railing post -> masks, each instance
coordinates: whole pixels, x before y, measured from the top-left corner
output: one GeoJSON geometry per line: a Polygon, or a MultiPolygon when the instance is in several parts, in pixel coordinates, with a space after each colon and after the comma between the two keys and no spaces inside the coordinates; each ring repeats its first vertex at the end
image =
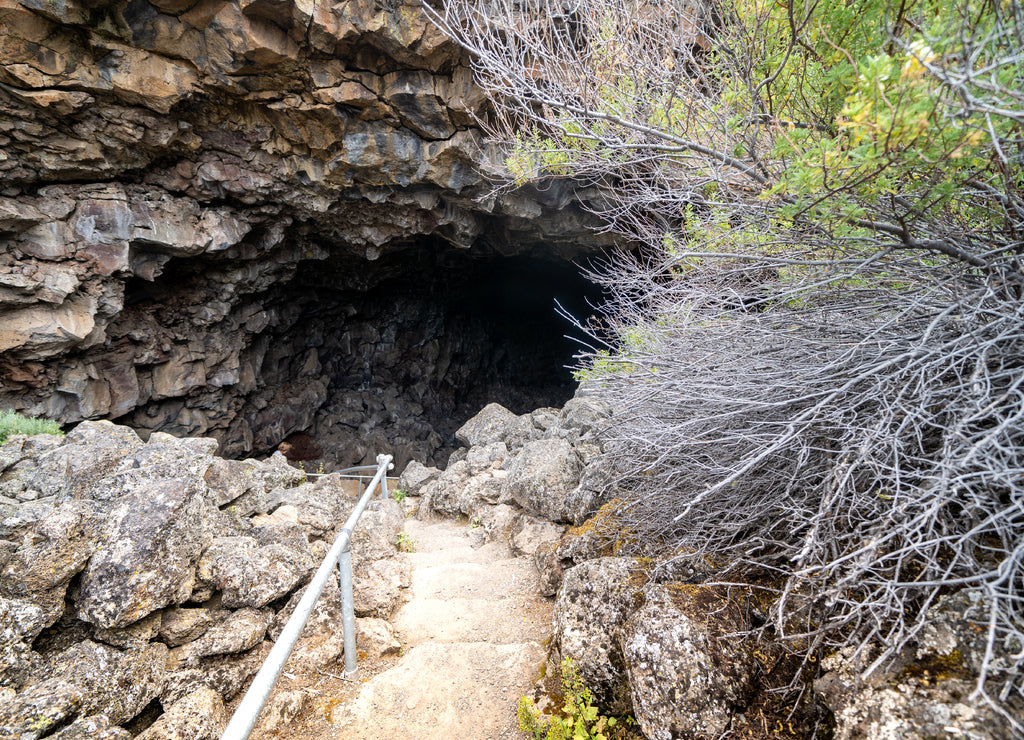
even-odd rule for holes
{"type": "Polygon", "coordinates": [[[339,560],[340,582],[340,588],[342,603],[342,619],[344,646],[345,676],[357,673],[357,654],[354,615],[354,600],[351,551],[349,545],[341,554],[339,560]]]}

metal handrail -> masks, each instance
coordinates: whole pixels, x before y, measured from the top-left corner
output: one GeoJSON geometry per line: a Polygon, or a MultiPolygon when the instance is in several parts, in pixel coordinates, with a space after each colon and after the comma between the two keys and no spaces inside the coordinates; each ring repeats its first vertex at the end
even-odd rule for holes
{"type": "Polygon", "coordinates": [[[351,539],[352,533],[373,494],[374,489],[379,483],[382,498],[387,499],[386,471],[393,468],[391,455],[378,455],[377,471],[369,486],[356,505],[310,583],[221,736],[221,740],[247,740],[306,622],[336,563],[339,567],[342,604],[342,618],[346,677],[357,672],[351,556],[351,539]]]}

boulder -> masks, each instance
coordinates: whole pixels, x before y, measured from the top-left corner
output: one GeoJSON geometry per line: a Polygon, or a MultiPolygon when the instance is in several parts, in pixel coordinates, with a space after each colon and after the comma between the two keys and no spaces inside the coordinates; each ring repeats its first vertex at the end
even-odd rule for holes
{"type": "Polygon", "coordinates": [[[361,564],[354,567],[354,611],[361,616],[389,617],[401,601],[404,589],[411,587],[411,565],[406,557],[400,555],[389,558],[361,564]]]}
{"type": "Polygon", "coordinates": [[[168,653],[166,646],[156,643],[123,651],[87,640],[77,644],[53,656],[49,661],[48,672],[77,687],[81,692],[79,715],[85,716],[104,714],[115,724],[121,724],[134,717],[152,700],[160,695],[165,683],[165,665],[168,653]]]}
{"type": "Polygon", "coordinates": [[[490,444],[472,447],[467,451],[466,461],[471,475],[476,476],[482,472],[491,470],[500,466],[510,454],[504,442],[496,442],[490,444]]]}
{"type": "Polygon", "coordinates": [[[165,712],[150,726],[137,736],[138,740],[217,740],[228,722],[228,717],[223,701],[218,693],[209,687],[201,687],[169,705],[165,712]]]}
{"type": "Polygon", "coordinates": [[[565,531],[565,527],[551,523],[553,522],[524,515],[517,520],[512,530],[510,542],[514,556],[534,556],[543,545],[552,546],[560,541],[565,531]]]}
{"type": "Polygon", "coordinates": [[[203,608],[189,608],[174,607],[166,609],[162,612],[160,626],[158,632],[159,639],[172,648],[194,640],[201,636],[211,625],[214,620],[210,610],[203,608]]]}
{"type": "Polygon", "coordinates": [[[272,646],[271,642],[265,641],[243,653],[216,655],[200,659],[192,665],[179,664],[169,670],[166,685],[161,696],[161,702],[168,706],[178,701],[196,690],[205,686],[213,689],[227,702],[234,698],[259,669],[266,658],[272,646]]]}
{"type": "Polygon", "coordinates": [[[401,645],[396,638],[392,625],[386,620],[372,617],[356,618],[357,650],[371,659],[377,659],[386,655],[398,653],[401,649],[401,645]]]}
{"type": "MultiPolygon", "coordinates": [[[[342,659],[344,652],[344,636],[342,628],[342,616],[340,590],[336,578],[331,578],[327,582],[315,604],[290,658],[288,664],[290,671],[303,674],[313,674],[342,659]]],[[[283,609],[276,616],[269,630],[269,637],[274,640],[278,638],[305,592],[304,588],[294,594],[283,609]]]]}
{"type": "Polygon", "coordinates": [[[419,496],[424,486],[437,478],[442,472],[436,468],[426,466],[416,461],[411,461],[405,468],[400,476],[398,485],[400,489],[404,490],[410,495],[415,496],[419,496]]]}
{"type": "Polygon", "coordinates": [[[517,426],[519,417],[499,404],[495,403],[490,403],[461,427],[455,434],[457,440],[468,447],[487,445],[500,442],[505,442],[507,437],[517,426]]]}
{"type": "Polygon", "coordinates": [[[112,724],[106,715],[101,714],[77,719],[68,726],[49,736],[49,740],[131,740],[131,734],[122,728],[112,724]]]}
{"type": "Polygon", "coordinates": [[[29,485],[44,495],[75,498],[92,498],[95,484],[116,470],[125,458],[143,449],[143,443],[132,429],[106,421],[83,421],[66,435],[65,444],[38,458],[38,466],[29,485]]]}
{"type": "Polygon", "coordinates": [[[22,602],[18,604],[0,596],[0,687],[20,686],[35,664],[35,655],[31,649],[31,642],[35,632],[42,629],[42,611],[39,607],[22,602]]]}
{"type": "Polygon", "coordinates": [[[216,506],[221,507],[229,504],[254,488],[258,483],[257,469],[258,463],[252,460],[231,460],[215,457],[204,477],[209,493],[211,502],[216,506]]]}
{"type": "Polygon", "coordinates": [[[203,488],[205,493],[204,477],[212,465],[218,445],[217,440],[205,438],[179,438],[160,432],[154,432],[147,443],[133,454],[122,459],[112,473],[98,480],[87,489],[91,497],[103,501],[118,499],[158,482],[169,480],[189,480],[191,485],[203,488]]]}
{"type": "Polygon", "coordinates": [[[627,620],[643,601],[642,588],[644,578],[638,560],[631,558],[599,558],[574,567],[566,573],[555,603],[554,612],[555,641],[562,658],[571,658],[584,684],[590,688],[598,705],[611,714],[624,714],[632,709],[625,658],[621,646],[621,631],[627,620]]]}
{"type": "Polygon", "coordinates": [[[526,511],[556,522],[567,522],[569,517],[566,501],[568,496],[578,484],[581,470],[580,460],[570,444],[562,439],[529,441],[508,467],[508,475],[504,482],[505,489],[510,497],[526,511]]]}
{"type": "MultiPolygon", "coordinates": [[[[865,682],[858,674],[864,666],[853,659],[854,650],[847,647],[822,660],[824,675],[814,682],[815,693],[835,715],[835,740],[901,740],[905,738],[964,737],[980,740],[1001,740],[1015,736],[1007,714],[973,698],[974,682],[963,666],[947,665],[937,672],[910,670],[902,677],[891,672],[873,675],[865,682]]],[[[1007,712],[1019,716],[1022,709],[1019,700],[1012,700],[1002,708],[1007,712]]]]}
{"type": "Polygon", "coordinates": [[[404,529],[404,514],[400,505],[392,499],[374,499],[366,507],[352,536],[351,547],[354,568],[364,562],[370,562],[393,557],[397,551],[396,546],[398,536],[404,529]]]}
{"type": "Polygon", "coordinates": [[[178,653],[175,657],[183,658],[189,664],[197,664],[197,659],[217,655],[241,653],[249,650],[261,642],[273,617],[271,610],[259,610],[247,607],[233,612],[226,612],[195,640],[177,648],[178,653]]]}
{"type": "Polygon", "coordinates": [[[663,740],[704,734],[716,736],[728,730],[734,714],[748,705],[755,689],[756,665],[743,641],[732,635],[748,628],[740,605],[730,600],[724,591],[701,586],[652,584],[645,589],[644,605],[629,617],[622,629],[620,639],[627,668],[633,712],[646,737],[652,740],[663,740]]]}
{"type": "Polygon", "coordinates": [[[135,623],[122,628],[105,629],[96,627],[93,631],[93,638],[108,645],[122,648],[139,647],[144,645],[157,637],[161,623],[161,612],[154,612],[135,623]]]}
{"type": "Polygon", "coordinates": [[[262,546],[256,537],[237,536],[216,538],[206,549],[199,560],[195,581],[200,587],[207,586],[222,593],[224,607],[262,607],[286,595],[310,575],[314,566],[310,549],[302,535],[299,541],[292,540],[285,544],[273,542],[262,546]]]}
{"type": "Polygon", "coordinates": [[[83,704],[83,690],[61,677],[55,677],[30,687],[5,701],[0,700],[0,737],[24,740],[33,740],[49,733],[77,714],[83,704]]]}
{"type": "Polygon", "coordinates": [[[79,618],[103,628],[124,627],[165,606],[184,603],[193,591],[196,563],[209,541],[209,534],[203,525],[204,489],[193,478],[154,481],[138,487],[120,500],[111,513],[98,550],[91,558],[82,578],[80,593],[76,603],[79,618]]]}
{"type": "Polygon", "coordinates": [[[19,548],[9,558],[0,578],[0,591],[8,595],[23,595],[35,592],[47,591],[66,584],[77,573],[83,569],[87,561],[96,549],[101,537],[101,517],[91,502],[69,501],[54,507],[46,516],[35,523],[19,548]]]}

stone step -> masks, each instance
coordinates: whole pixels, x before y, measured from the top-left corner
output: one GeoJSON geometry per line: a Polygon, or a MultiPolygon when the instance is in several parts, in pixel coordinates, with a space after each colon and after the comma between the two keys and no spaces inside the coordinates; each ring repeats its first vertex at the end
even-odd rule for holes
{"type": "Polygon", "coordinates": [[[495,600],[483,599],[415,599],[404,606],[393,616],[392,623],[401,640],[407,644],[418,644],[428,641],[450,642],[473,641],[501,644],[508,644],[530,640],[543,640],[550,632],[550,604],[540,597],[528,597],[524,602],[524,598],[495,600]]]}
{"type": "Polygon", "coordinates": [[[423,567],[413,566],[412,585],[416,598],[439,599],[465,598],[476,599],[500,599],[515,595],[537,595],[537,578],[534,566],[529,558],[517,558],[485,564],[479,563],[456,563],[423,567]]]}
{"type": "Polygon", "coordinates": [[[336,740],[395,740],[402,737],[411,740],[509,740],[521,737],[515,718],[515,702],[531,690],[545,661],[546,650],[539,642],[528,642],[498,645],[488,642],[428,643],[410,649],[399,664],[366,682],[353,702],[335,712],[332,721],[336,740]]]}

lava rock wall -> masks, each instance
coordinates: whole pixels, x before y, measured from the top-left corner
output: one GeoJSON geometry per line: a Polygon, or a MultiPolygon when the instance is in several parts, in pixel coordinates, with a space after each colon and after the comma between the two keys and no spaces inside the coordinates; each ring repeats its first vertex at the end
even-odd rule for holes
{"type": "Polygon", "coordinates": [[[68,422],[99,418],[126,418],[139,430],[208,435],[243,452],[253,445],[253,421],[270,400],[253,396],[271,383],[293,403],[279,415],[275,439],[307,427],[327,396],[318,383],[268,365],[268,353],[291,319],[288,305],[274,304],[275,289],[293,279],[300,263],[346,256],[362,266],[352,271],[371,285],[382,258],[438,248],[480,250],[506,255],[538,248],[565,259],[602,246],[588,230],[589,218],[569,188],[485,197],[495,163],[473,122],[487,107],[459,50],[430,25],[415,3],[192,0],[45,3],[34,0],[0,1],[0,405],[68,422]]]}

